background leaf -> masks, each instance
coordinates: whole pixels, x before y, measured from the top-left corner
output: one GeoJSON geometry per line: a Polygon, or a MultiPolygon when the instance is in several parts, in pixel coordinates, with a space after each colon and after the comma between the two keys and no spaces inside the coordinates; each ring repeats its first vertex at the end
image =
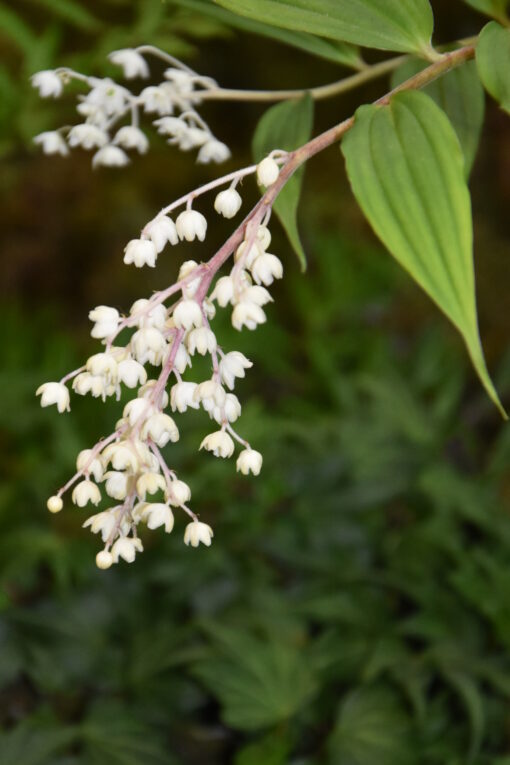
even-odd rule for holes
{"type": "Polygon", "coordinates": [[[425,52],[429,50],[433,26],[433,14],[428,0],[256,0],[216,0],[221,6],[241,15],[288,29],[302,31],[367,47],[406,52],[425,52]]]}
{"type": "MultiPolygon", "coordinates": [[[[257,126],[253,139],[253,153],[255,161],[258,162],[274,149],[294,150],[308,141],[311,135],[313,124],[314,105],[313,99],[307,95],[301,99],[283,102],[272,107],[264,113],[257,126]]],[[[281,222],[304,270],[306,266],[306,257],[300,239],[297,224],[297,213],[303,178],[304,166],[301,166],[286,184],[278,196],[273,207],[281,222]]]]}
{"type": "Polygon", "coordinates": [[[210,0],[170,0],[171,4],[203,14],[234,28],[264,37],[267,37],[307,52],[315,56],[330,60],[336,63],[356,69],[360,68],[361,61],[358,49],[354,46],[347,43],[331,42],[305,32],[291,30],[264,23],[255,19],[247,18],[213,4],[210,0]]]}
{"type": "Polygon", "coordinates": [[[330,763],[334,765],[397,765],[412,765],[417,762],[416,748],[412,745],[409,722],[393,692],[383,687],[366,687],[354,691],[347,695],[340,708],[337,722],[329,743],[330,763]]]}
{"type": "Polygon", "coordinates": [[[223,706],[223,717],[227,724],[243,730],[256,730],[281,723],[294,716],[316,691],[315,678],[303,653],[298,646],[282,642],[273,633],[272,640],[261,640],[244,629],[230,628],[209,624],[208,631],[215,641],[216,648],[208,659],[197,664],[192,672],[219,697],[223,706]]]}
{"type": "Polygon", "coordinates": [[[503,19],[505,18],[508,4],[508,0],[463,0],[469,5],[475,9],[485,14],[496,18],[503,19]]]}
{"type": "Polygon", "coordinates": [[[406,92],[395,95],[388,106],[364,106],[357,111],[355,125],[347,134],[342,144],[352,189],[363,211],[377,234],[391,253],[446,314],[462,334],[476,370],[491,398],[504,415],[503,409],[487,371],[478,334],[472,252],[472,227],[470,197],[464,177],[464,165],[457,137],[445,114],[429,96],[419,92],[406,92]]]}
{"type": "MultiPolygon", "coordinates": [[[[443,110],[447,115],[456,131],[464,154],[466,176],[469,176],[477,151],[484,119],[485,107],[484,91],[477,73],[476,64],[472,60],[464,65],[456,68],[432,82],[423,89],[443,110]]],[[[427,65],[423,62],[415,59],[408,59],[394,73],[392,79],[392,87],[395,87],[419,72],[427,65]]]]}
{"type": "Polygon", "coordinates": [[[502,27],[496,22],[489,22],[481,32],[476,50],[476,62],[481,81],[486,89],[499,103],[506,112],[510,113],[510,29],[502,27]]]}

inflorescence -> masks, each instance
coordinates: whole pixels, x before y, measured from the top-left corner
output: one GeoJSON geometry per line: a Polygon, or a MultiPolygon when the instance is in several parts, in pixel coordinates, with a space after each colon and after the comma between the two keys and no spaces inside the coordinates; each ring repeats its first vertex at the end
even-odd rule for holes
{"type": "Polygon", "coordinates": [[[92,166],[124,166],[130,162],[127,151],[147,152],[150,142],[139,126],[141,111],[156,117],[152,122],[159,133],[166,137],[169,144],[185,151],[198,150],[197,162],[205,164],[212,162],[221,163],[230,157],[230,149],[215,137],[207,124],[196,110],[204,91],[219,89],[217,83],[210,78],[201,76],[173,57],[151,46],[142,46],[136,49],[122,49],[109,54],[110,61],[122,68],[126,79],[148,78],[151,72],[143,54],[152,55],[171,65],[164,73],[164,80],[158,84],[145,87],[137,94],[109,78],[90,77],[65,67],[41,71],[32,76],[31,81],[42,97],[60,97],[68,83],[75,80],[88,88],[86,95],[79,96],[77,110],[82,121],[78,124],[44,132],[33,138],[46,154],[68,155],[70,148],[80,147],[94,151],[92,166]]]}
{"type": "MultiPolygon", "coordinates": [[[[211,326],[217,308],[231,310],[231,321],[236,330],[253,330],[266,321],[265,305],[273,300],[267,288],[284,274],[280,258],[269,252],[271,236],[267,226],[272,208],[258,203],[217,253],[203,264],[188,259],[181,266],[176,283],[132,304],[129,314],[122,317],[117,309],[103,304],[90,311],[91,336],[102,343],[103,349],[57,382],[47,382],[37,389],[43,407],[55,405],[60,413],[70,411],[70,386],[75,393],[99,398],[120,397],[123,387],[137,393],[125,406],[112,434],[78,454],[75,475],[46,503],[50,512],[57,513],[63,508],[63,495],[70,489],[72,502],[79,507],[100,504],[103,492],[118,504],[89,517],[83,525],[101,536],[104,547],[96,556],[97,567],[107,569],[121,558],[130,563],[144,549],[137,530],[141,522],[151,529],[162,527],[170,533],[174,525],[174,509],[179,508],[192,519],[185,528],[184,542],[190,546],[210,545],[214,531],[189,508],[191,489],[168,465],[161,451],[167,444],[179,441],[179,428],[175,420],[189,409],[204,409],[215,425],[199,446],[219,458],[231,458],[238,447],[236,466],[238,473],[259,475],[263,457],[233,428],[241,413],[241,404],[233,389],[253,363],[240,351],[223,351],[211,326]],[[210,357],[212,375],[199,383],[184,379],[195,355],[210,357]],[[233,254],[234,262],[229,273],[219,276],[218,271],[233,254]],[[122,346],[118,336],[128,330],[129,340],[122,346]]],[[[254,174],[260,186],[268,188],[277,181],[287,153],[277,150],[257,164],[222,177],[182,197],[160,211],[124,249],[124,262],[139,267],[155,267],[158,256],[165,247],[207,238],[207,219],[193,207],[194,198],[215,190],[214,210],[227,219],[235,218],[243,202],[236,187],[242,178],[254,174]]],[[[84,127],[106,132],[105,118],[121,113],[127,98],[119,96],[118,105],[105,110],[103,98],[89,97],[84,100],[87,121],[84,127]]],[[[137,50],[112,53],[112,59],[124,64],[125,74],[146,76],[146,65],[137,50]]],[[[68,69],[55,73],[41,72],[32,79],[45,95],[56,94],[68,69]]],[[[188,74],[156,89],[159,95],[179,93],[176,82],[194,82],[188,74]]],[[[99,150],[119,148],[109,138],[99,150]]],[[[165,109],[176,108],[171,96],[167,98],[165,109]]],[[[104,94],[110,86],[94,84],[104,94]]]]}

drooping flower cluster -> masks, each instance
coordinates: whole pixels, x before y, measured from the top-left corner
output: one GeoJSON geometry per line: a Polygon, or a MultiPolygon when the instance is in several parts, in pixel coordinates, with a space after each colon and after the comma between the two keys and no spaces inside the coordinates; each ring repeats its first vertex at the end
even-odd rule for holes
{"type": "MultiPolygon", "coordinates": [[[[54,514],[63,508],[62,495],[72,488],[72,502],[79,507],[99,504],[104,494],[116,504],[89,517],[83,525],[102,538],[104,546],[95,559],[99,568],[108,568],[121,559],[131,563],[143,548],[137,529],[141,524],[171,532],[174,525],[174,510],[180,508],[192,519],[185,528],[184,541],[188,546],[210,545],[214,531],[189,508],[191,490],[168,465],[161,450],[179,440],[180,416],[190,409],[203,409],[214,425],[198,447],[220,458],[231,458],[239,445],[236,463],[238,473],[259,475],[263,457],[233,428],[241,413],[241,403],[234,392],[237,382],[253,364],[239,351],[221,349],[211,325],[218,307],[231,310],[232,325],[238,330],[253,330],[267,320],[264,308],[272,299],[267,288],[284,273],[280,259],[268,251],[272,239],[267,226],[271,209],[259,203],[221,248],[206,264],[188,260],[182,263],[176,283],[146,299],[136,300],[126,317],[110,306],[98,306],[89,313],[92,337],[101,341],[104,348],[58,382],[44,383],[38,390],[42,406],[55,405],[60,413],[70,410],[69,381],[75,393],[100,398],[119,397],[125,388],[136,394],[127,402],[113,434],[78,455],[75,475],[46,503],[54,514]],[[196,354],[211,358],[211,376],[198,382],[186,378],[196,354]],[[217,277],[218,271],[233,253],[235,259],[229,274],[217,277]],[[125,330],[132,332],[124,346],[117,344],[120,333],[125,330]]],[[[261,163],[212,182],[164,208],[125,248],[124,262],[139,267],[156,265],[157,258],[166,246],[206,238],[208,220],[191,205],[197,196],[220,186],[228,185],[215,196],[214,209],[228,219],[235,216],[243,203],[236,186],[242,177],[255,173],[262,186],[276,181],[285,152],[274,152],[261,163]],[[183,206],[174,222],[168,213],[183,206]]]]}
{"type": "Polygon", "coordinates": [[[230,152],[227,146],[216,138],[195,108],[201,101],[204,92],[219,88],[213,79],[201,76],[174,58],[152,46],[142,46],[136,49],[124,49],[113,52],[109,57],[111,62],[122,67],[125,78],[149,78],[150,70],[144,55],[153,55],[171,65],[164,73],[164,80],[158,84],[145,87],[137,94],[109,78],[90,77],[66,68],[40,71],[32,76],[32,83],[43,98],[62,96],[65,85],[74,79],[89,88],[86,94],[80,96],[77,108],[81,120],[78,124],[44,132],[33,139],[46,154],[68,155],[70,148],[80,147],[94,151],[92,165],[123,166],[129,162],[128,151],[147,152],[149,145],[148,137],[139,127],[140,110],[152,116],[153,124],[169,143],[184,151],[197,150],[198,163],[222,162],[229,158],[230,152]]]}

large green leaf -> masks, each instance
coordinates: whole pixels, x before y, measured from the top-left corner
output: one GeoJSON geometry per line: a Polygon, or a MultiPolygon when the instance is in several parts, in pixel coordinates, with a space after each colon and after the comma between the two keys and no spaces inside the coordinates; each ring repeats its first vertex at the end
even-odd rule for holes
{"type": "MultiPolygon", "coordinates": [[[[464,153],[466,176],[469,176],[477,151],[484,119],[485,105],[484,91],[478,76],[475,63],[471,61],[460,67],[456,68],[429,84],[424,90],[446,113],[455,129],[464,153]]],[[[392,78],[392,86],[395,87],[419,72],[427,65],[418,59],[408,59],[395,72],[392,78]]]]}
{"type": "Polygon", "coordinates": [[[481,32],[476,51],[476,62],[481,81],[486,89],[500,104],[504,110],[510,113],[510,29],[502,26],[495,22],[489,22],[481,32]]]}
{"type": "Polygon", "coordinates": [[[447,117],[428,95],[418,92],[405,92],[395,95],[387,106],[363,106],[357,111],[355,125],[344,139],[342,146],[353,191],[362,209],[378,236],[396,259],[439,306],[462,334],[476,370],[488,393],[503,415],[504,411],[486,368],[477,325],[472,244],[472,223],[470,197],[464,175],[464,163],[458,139],[447,117]]]}
{"type": "Polygon", "coordinates": [[[475,9],[487,15],[501,19],[505,17],[509,0],[463,0],[469,5],[475,9]]]}
{"type": "Polygon", "coordinates": [[[354,44],[386,50],[409,52],[430,52],[430,41],[433,29],[433,14],[428,0],[256,0],[215,0],[218,4],[238,14],[282,28],[305,32],[354,44]]]}
{"type": "Polygon", "coordinates": [[[279,27],[241,16],[218,6],[210,0],[169,0],[175,5],[186,8],[212,18],[229,26],[251,33],[269,38],[305,51],[313,55],[356,69],[362,65],[358,49],[354,46],[347,43],[331,42],[306,32],[294,31],[279,27]]]}
{"type": "Polygon", "coordinates": [[[329,762],[333,765],[412,765],[418,761],[416,748],[412,746],[409,721],[403,712],[394,693],[383,687],[368,687],[356,690],[347,695],[340,708],[337,722],[329,743],[329,762]]]}
{"type": "MultiPolygon", "coordinates": [[[[310,137],[313,124],[314,103],[311,97],[307,95],[302,99],[284,102],[276,105],[267,110],[258,123],[253,139],[253,152],[255,161],[259,161],[274,149],[294,150],[304,144],[310,137]]],[[[273,208],[277,214],[300,261],[303,271],[306,266],[306,257],[300,239],[297,224],[297,213],[303,178],[304,167],[300,167],[285,185],[275,201],[273,208]]]]}

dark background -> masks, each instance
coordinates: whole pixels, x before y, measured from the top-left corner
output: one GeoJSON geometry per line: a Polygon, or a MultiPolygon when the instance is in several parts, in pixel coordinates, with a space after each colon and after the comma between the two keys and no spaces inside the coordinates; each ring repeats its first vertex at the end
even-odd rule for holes
{"type": "MultiPolygon", "coordinates": [[[[1,290],[2,362],[0,376],[2,476],[0,491],[0,762],[4,765],[299,764],[363,765],[510,764],[510,436],[477,380],[455,331],[379,246],[349,192],[340,151],[335,146],[309,164],[299,218],[310,267],[304,276],[275,220],[273,251],[283,258],[286,272],[264,328],[239,335],[218,318],[217,327],[225,346],[245,352],[256,364],[237,392],[243,404],[242,431],[265,456],[259,479],[237,477],[233,467],[196,451],[209,423],[195,412],[178,419],[183,438],[167,457],[193,490],[193,508],[216,529],[212,548],[191,550],[182,545],[183,518],[169,538],[156,531],[144,536],[145,553],[133,564],[98,573],[93,563],[98,541],[80,527],[88,514],[69,505],[58,517],[47,514],[44,500],[71,474],[76,453],[111,431],[119,406],[74,398],[70,416],[38,408],[35,387],[76,367],[98,347],[89,337],[88,309],[102,303],[126,310],[133,301],[172,281],[183,258],[206,259],[224,239],[230,227],[211,218],[206,245],[166,250],[154,271],[124,268],[122,249],[159,207],[218,174],[151,137],[151,151],[125,169],[92,171],[89,156],[75,151],[68,159],[41,156],[30,144],[33,134],[67,123],[73,116],[72,99],[43,103],[26,83],[35,70],[67,63],[99,76],[114,73],[104,60],[111,49],[144,43],[156,43],[227,87],[256,88],[307,87],[339,79],[343,70],[288,47],[241,32],[159,0],[73,3],[22,1],[0,5],[1,290]]],[[[505,404],[510,405],[510,355],[508,351],[508,218],[510,147],[508,118],[488,98],[485,128],[472,178],[478,306],[487,360],[505,404]]],[[[250,162],[250,140],[264,106],[211,104],[201,108],[217,136],[233,149],[225,172],[250,162]]],[[[437,44],[477,33],[484,20],[458,1],[435,2],[437,44]]],[[[318,105],[314,133],[336,123],[389,88],[379,81],[355,93],[318,105]]],[[[257,198],[246,183],[245,205],[257,198]]]]}

